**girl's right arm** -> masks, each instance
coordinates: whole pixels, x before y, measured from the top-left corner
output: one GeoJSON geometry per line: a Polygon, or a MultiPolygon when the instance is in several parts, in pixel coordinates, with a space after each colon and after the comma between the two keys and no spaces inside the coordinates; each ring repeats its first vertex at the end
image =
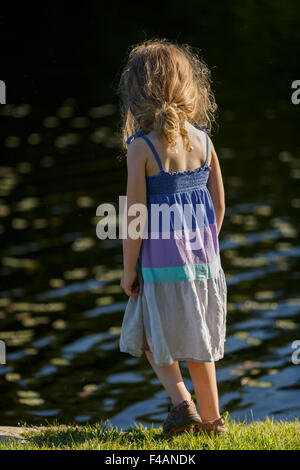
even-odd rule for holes
{"type": "Polygon", "coordinates": [[[218,234],[220,232],[224,217],[225,211],[225,195],[222,176],[221,170],[218,158],[213,144],[210,138],[209,140],[210,142],[211,156],[211,160],[210,165],[212,169],[207,183],[207,187],[210,193],[214,206],[215,211],[218,234]]]}
{"type": "MultiPolygon", "coordinates": [[[[127,215],[127,225],[126,238],[123,239],[123,273],[121,283],[123,289],[128,296],[136,296],[139,292],[139,288],[137,278],[136,265],[139,254],[142,241],[142,237],[135,238],[131,238],[128,230],[130,223],[140,214],[129,216],[128,212],[130,208],[133,204],[142,204],[146,211],[147,207],[146,186],[145,172],[146,158],[144,143],[138,137],[129,145],[127,155],[127,215]]],[[[145,226],[145,222],[140,224],[138,232],[142,234],[145,226]]]]}

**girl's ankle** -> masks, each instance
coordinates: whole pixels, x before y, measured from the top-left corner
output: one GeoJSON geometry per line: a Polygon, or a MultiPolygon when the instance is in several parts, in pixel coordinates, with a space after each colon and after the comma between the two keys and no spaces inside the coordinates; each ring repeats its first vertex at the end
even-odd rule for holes
{"type": "Polygon", "coordinates": [[[219,414],[218,416],[212,417],[208,417],[204,416],[203,418],[201,415],[201,417],[202,422],[213,422],[220,419],[221,417],[219,414]]]}
{"type": "Polygon", "coordinates": [[[181,403],[186,400],[189,402],[192,400],[192,396],[190,395],[184,398],[181,398],[177,400],[174,400],[174,402],[171,398],[172,405],[175,406],[179,405],[181,403]]]}

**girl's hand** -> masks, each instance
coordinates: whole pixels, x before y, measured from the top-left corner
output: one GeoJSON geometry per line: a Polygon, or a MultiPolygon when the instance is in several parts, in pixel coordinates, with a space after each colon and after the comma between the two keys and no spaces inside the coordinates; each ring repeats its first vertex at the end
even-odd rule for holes
{"type": "Polygon", "coordinates": [[[139,293],[139,285],[137,273],[136,271],[129,272],[124,270],[122,276],[122,278],[120,284],[124,291],[128,296],[137,296],[139,293]]]}

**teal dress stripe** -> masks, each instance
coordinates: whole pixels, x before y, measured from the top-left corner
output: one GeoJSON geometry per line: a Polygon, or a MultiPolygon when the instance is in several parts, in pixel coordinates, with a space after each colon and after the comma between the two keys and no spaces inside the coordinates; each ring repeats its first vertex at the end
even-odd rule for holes
{"type": "Polygon", "coordinates": [[[201,264],[178,266],[173,267],[155,268],[150,267],[146,268],[142,268],[142,273],[144,282],[154,282],[152,281],[168,282],[182,280],[192,280],[204,278],[212,278],[212,273],[211,266],[208,262],[207,264],[201,264]]]}

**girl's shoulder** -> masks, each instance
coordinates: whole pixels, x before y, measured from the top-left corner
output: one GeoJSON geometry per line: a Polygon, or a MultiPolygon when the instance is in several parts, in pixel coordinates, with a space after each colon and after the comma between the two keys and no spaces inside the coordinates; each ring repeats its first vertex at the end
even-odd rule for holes
{"type": "Polygon", "coordinates": [[[130,144],[128,144],[126,157],[127,161],[127,167],[133,168],[142,166],[145,168],[147,160],[148,152],[147,148],[143,139],[143,138],[139,137],[135,137],[134,140],[132,140],[130,144]]]}

